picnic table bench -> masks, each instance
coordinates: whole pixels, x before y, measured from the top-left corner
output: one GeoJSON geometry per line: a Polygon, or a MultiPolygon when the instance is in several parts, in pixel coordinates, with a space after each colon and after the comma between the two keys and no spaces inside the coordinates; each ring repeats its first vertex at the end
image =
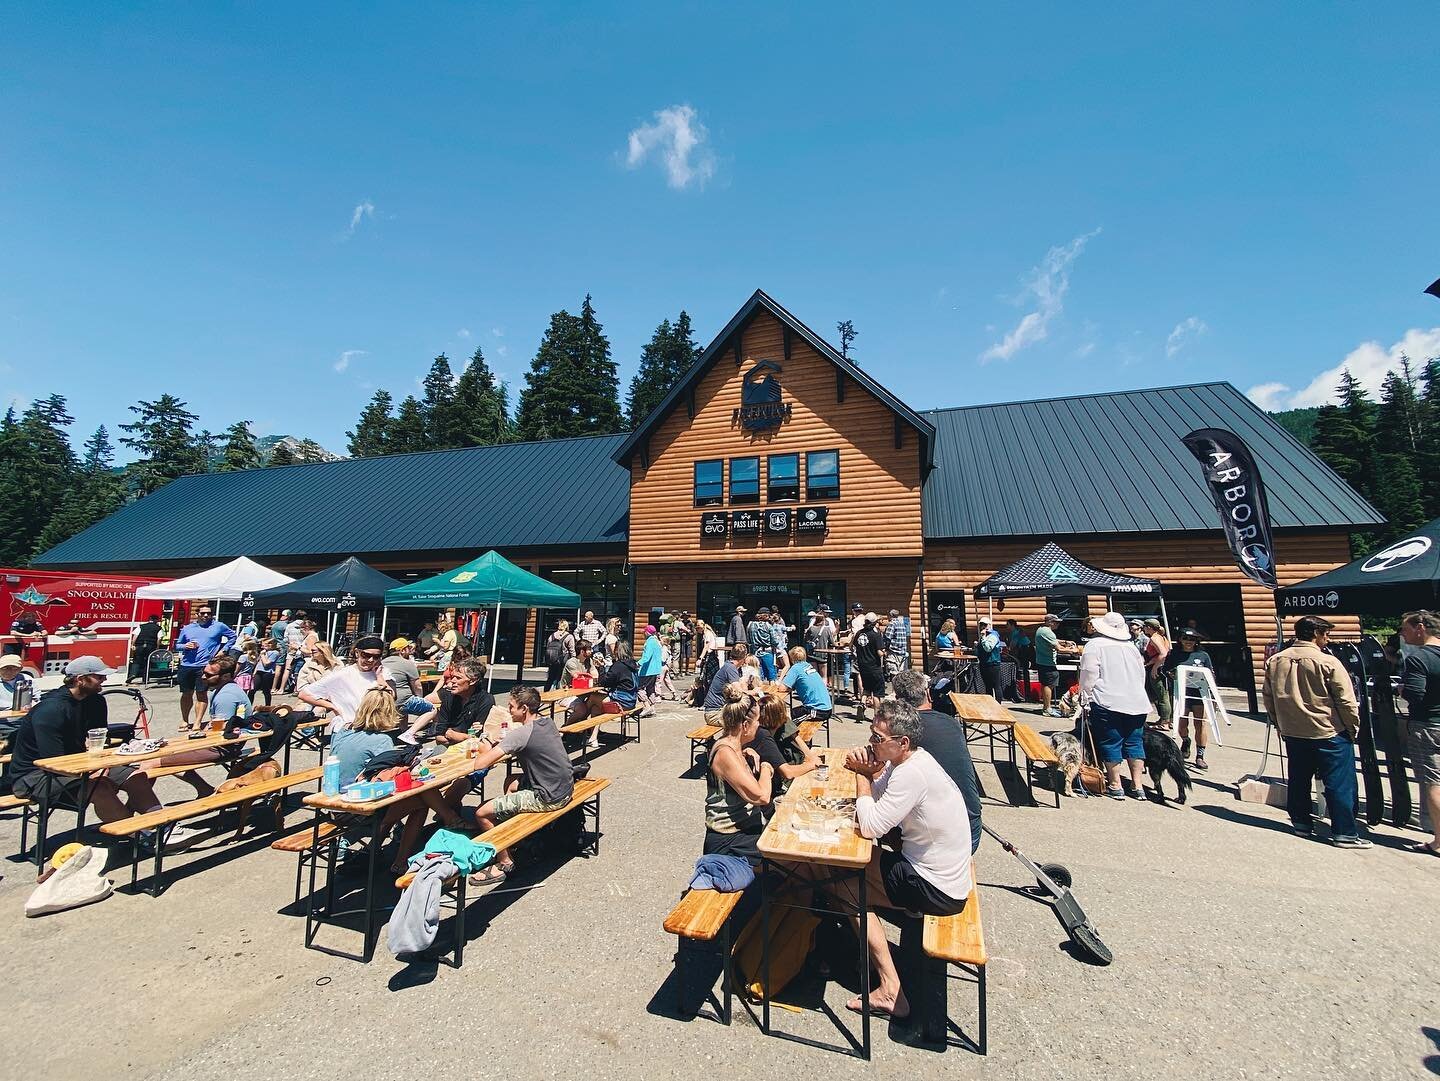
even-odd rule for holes
{"type": "MultiPolygon", "coordinates": [[[[135,888],[141,856],[141,835],[143,831],[154,830],[154,868],[148,891],[153,898],[163,891],[164,828],[182,821],[271,796],[277,796],[274,811],[276,828],[283,828],[283,795],[290,788],[320,780],[323,772],[322,765],[308,769],[192,800],[121,820],[102,824],[101,833],[109,836],[129,839],[131,844],[131,887],[135,888]]],[[[192,770],[194,766],[167,767],[167,770],[192,770]]]]}
{"type": "MultiPolygon", "coordinates": [[[[618,713],[593,713],[583,720],[558,727],[561,733],[567,735],[587,733],[611,721],[619,720],[621,726],[621,737],[622,743],[629,740],[629,724],[633,720],[635,727],[635,741],[640,743],[640,721],[641,707],[637,705],[628,710],[618,713]]],[[[588,746],[582,752],[582,761],[588,760],[588,746]]]]}
{"type": "MultiPolygon", "coordinates": [[[[686,737],[691,743],[690,756],[692,767],[701,750],[724,731],[721,726],[716,725],[702,724],[688,733],[686,737]]],[[[798,734],[807,745],[811,744],[816,733],[826,726],[823,721],[804,721],[798,727],[798,734]]]]}
{"type": "Polygon", "coordinates": [[[1026,776],[1027,788],[1033,788],[1033,780],[1034,768],[1036,764],[1049,767],[1052,772],[1052,785],[1056,808],[1060,808],[1061,787],[1064,783],[1063,774],[1059,769],[1060,761],[1052,746],[1034,729],[1024,723],[1017,723],[1013,729],[1014,740],[1026,758],[1026,776]]]}
{"type": "Polygon", "coordinates": [[[981,920],[978,885],[973,885],[965,906],[959,914],[945,917],[924,916],[923,948],[927,957],[941,962],[941,970],[934,975],[943,981],[941,1032],[925,1034],[934,1042],[949,1045],[949,1031],[954,1026],[965,1046],[983,1056],[988,1054],[986,965],[988,960],[981,920]],[[948,1005],[949,966],[954,966],[974,977],[978,996],[978,1040],[971,1040],[950,1021],[948,1005]]]}
{"type": "Polygon", "coordinates": [[[723,892],[713,889],[688,889],[663,922],[664,931],[678,936],[675,961],[679,977],[677,984],[678,1004],[683,1012],[685,986],[684,941],[712,942],[719,937],[722,962],[723,1003],[715,1001],[718,1018],[727,1026],[731,1023],[733,995],[732,976],[732,915],[744,891],[723,892]]]}

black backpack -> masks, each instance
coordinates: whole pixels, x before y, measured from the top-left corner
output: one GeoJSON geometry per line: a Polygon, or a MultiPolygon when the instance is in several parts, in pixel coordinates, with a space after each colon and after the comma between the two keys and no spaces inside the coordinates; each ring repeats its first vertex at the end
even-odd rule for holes
{"type": "Polygon", "coordinates": [[[547,642],[545,653],[548,664],[559,665],[564,663],[566,659],[565,641],[552,635],[547,642]]]}

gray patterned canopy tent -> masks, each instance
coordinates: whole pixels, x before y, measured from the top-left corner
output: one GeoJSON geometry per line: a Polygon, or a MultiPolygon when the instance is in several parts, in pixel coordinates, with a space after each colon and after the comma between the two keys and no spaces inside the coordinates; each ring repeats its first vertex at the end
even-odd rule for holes
{"type": "Polygon", "coordinates": [[[992,600],[997,597],[1062,595],[1067,596],[1086,596],[1096,594],[1153,597],[1158,600],[1162,620],[1169,632],[1160,582],[1154,579],[1118,574],[1100,569],[1076,559],[1053,542],[1048,542],[1028,556],[1000,570],[974,589],[975,597],[992,600]]]}

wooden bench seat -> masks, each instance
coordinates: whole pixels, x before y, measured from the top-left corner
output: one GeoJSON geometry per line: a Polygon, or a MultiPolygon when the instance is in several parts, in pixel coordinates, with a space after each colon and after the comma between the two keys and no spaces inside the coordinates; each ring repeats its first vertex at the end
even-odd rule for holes
{"type": "MultiPolygon", "coordinates": [[[[964,909],[957,915],[945,917],[924,916],[923,947],[926,956],[970,972],[975,977],[978,993],[978,1041],[967,1041],[967,1045],[983,1056],[987,1054],[987,1019],[986,966],[988,961],[982,925],[978,888],[973,886],[964,909]]],[[[948,966],[944,973],[946,980],[945,1009],[943,1015],[943,1027],[936,1040],[949,1044],[948,966]]]]}
{"type": "Polygon", "coordinates": [[[798,737],[808,745],[812,745],[815,734],[824,727],[823,722],[817,721],[806,721],[798,725],[798,737]]]}
{"type": "Polygon", "coordinates": [[[686,734],[690,744],[690,760],[693,769],[697,758],[709,743],[721,734],[723,730],[719,725],[702,724],[686,734]]]}
{"type": "Polygon", "coordinates": [[[1063,773],[1059,770],[1060,760],[1049,742],[1031,727],[1022,723],[1017,723],[1013,730],[1015,742],[1026,757],[1026,778],[1028,787],[1033,787],[1033,772],[1036,764],[1051,768],[1056,808],[1060,806],[1060,789],[1064,782],[1063,773]]]}
{"type": "MultiPolygon", "coordinates": [[[[314,828],[308,826],[304,829],[278,839],[270,845],[271,850],[290,853],[306,852],[316,840],[314,828]]],[[[320,825],[318,841],[322,843],[341,830],[334,823],[326,822],[320,825]]]]}
{"type": "Polygon", "coordinates": [[[32,801],[25,797],[12,794],[8,794],[0,797],[0,811],[17,809],[27,807],[32,805],[32,801]]]}
{"type": "MultiPolygon", "coordinates": [[[[140,857],[139,839],[142,831],[163,829],[163,827],[270,796],[281,796],[290,788],[320,780],[324,767],[317,766],[226,792],[217,792],[212,795],[101,825],[100,830],[104,835],[130,838],[132,843],[132,888],[136,882],[140,857]]],[[[154,872],[149,889],[152,896],[158,896],[162,889],[164,843],[158,839],[154,846],[154,872]]],[[[277,808],[276,820],[283,826],[283,812],[277,808]]]]}
{"type": "MultiPolygon", "coordinates": [[[[716,1002],[718,1017],[725,1026],[731,1023],[733,987],[731,977],[731,919],[744,891],[723,892],[712,889],[690,889],[682,897],[663,922],[665,932],[677,935],[679,940],[712,942],[719,938],[722,957],[723,1002],[716,1002]]],[[[680,1011],[685,1011],[684,994],[685,990],[683,941],[677,941],[675,960],[679,976],[677,990],[680,1011]]]]}
{"type": "MultiPolygon", "coordinates": [[[[629,722],[634,721],[636,730],[635,739],[638,744],[640,740],[640,721],[641,707],[637,706],[620,713],[601,713],[591,714],[583,720],[559,727],[561,734],[572,735],[588,733],[611,721],[620,721],[622,742],[628,739],[629,722]]],[[[588,744],[586,749],[582,750],[582,760],[588,759],[588,744]]]]}

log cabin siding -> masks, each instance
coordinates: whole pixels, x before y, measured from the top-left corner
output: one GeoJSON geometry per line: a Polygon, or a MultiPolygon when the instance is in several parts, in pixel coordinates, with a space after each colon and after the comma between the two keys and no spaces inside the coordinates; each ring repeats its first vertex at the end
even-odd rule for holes
{"type": "Polygon", "coordinates": [[[685,409],[676,409],[652,432],[646,448],[631,459],[629,558],[634,564],[726,562],[773,559],[780,553],[814,560],[870,556],[920,556],[922,552],[920,447],[917,433],[906,424],[900,427],[902,447],[896,448],[895,413],[852,381],[848,381],[843,402],[836,402],[836,367],[796,336],[791,336],[789,361],[784,360],[785,336],[780,321],[762,311],[739,333],[741,364],[727,351],[694,386],[695,415],[692,420],[685,409]],[[723,544],[700,542],[701,511],[816,506],[829,507],[828,535],[726,539],[723,544]],[[731,421],[746,373],[761,359],[778,362],[784,403],[791,405],[792,415],[771,433],[750,433],[731,421]],[[835,500],[813,501],[805,499],[805,452],[839,450],[841,495],[835,500]],[[801,498],[796,502],[768,503],[766,457],[784,452],[801,455],[801,498]],[[726,459],[724,504],[708,509],[693,506],[693,469],[697,460],[726,459]],[[760,456],[761,503],[731,507],[729,458],[760,456]]]}

